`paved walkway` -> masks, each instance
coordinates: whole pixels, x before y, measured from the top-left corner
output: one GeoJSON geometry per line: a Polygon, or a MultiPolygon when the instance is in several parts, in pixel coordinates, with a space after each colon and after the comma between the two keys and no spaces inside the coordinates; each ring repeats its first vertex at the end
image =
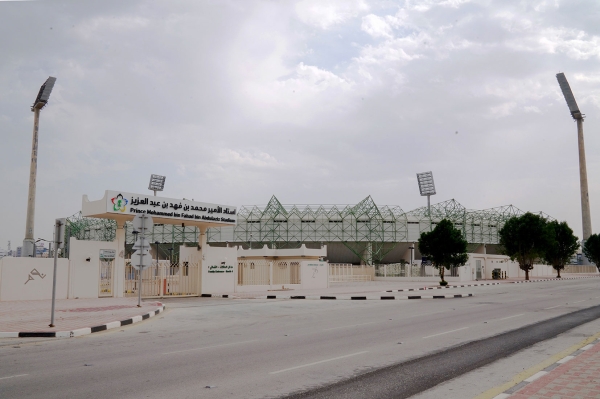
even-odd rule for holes
{"type": "Polygon", "coordinates": [[[51,300],[7,301],[0,302],[0,333],[11,332],[46,332],[69,331],[98,326],[128,319],[154,311],[163,305],[155,300],[142,301],[142,308],[137,308],[137,298],[102,298],[98,299],[71,299],[57,300],[55,308],[55,328],[49,327],[51,315],[51,300]]]}
{"type": "Polygon", "coordinates": [[[574,399],[600,399],[600,338],[572,353],[528,378],[514,387],[498,395],[493,399],[561,399],[565,398],[574,399]]]}

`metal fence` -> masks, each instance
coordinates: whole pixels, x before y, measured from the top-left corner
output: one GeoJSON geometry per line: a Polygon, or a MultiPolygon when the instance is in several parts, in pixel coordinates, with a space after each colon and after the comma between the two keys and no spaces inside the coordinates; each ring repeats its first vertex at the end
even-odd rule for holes
{"type": "MultiPolygon", "coordinates": [[[[193,296],[200,294],[200,267],[198,263],[186,262],[182,262],[177,264],[161,263],[145,268],[142,272],[141,297],[169,296],[193,296]]],[[[136,296],[140,287],[139,272],[132,267],[130,262],[126,262],[124,292],[124,296],[136,296]]]]}
{"type": "Polygon", "coordinates": [[[403,263],[397,263],[393,264],[375,265],[375,277],[408,277],[409,268],[409,264],[403,263]]]}
{"type": "Polygon", "coordinates": [[[260,259],[255,259],[251,260],[238,261],[238,278],[237,285],[270,285],[270,265],[268,261],[260,259]]]}
{"type": "Polygon", "coordinates": [[[598,272],[597,266],[593,265],[566,265],[564,271],[563,269],[563,273],[584,273],[593,274],[598,272]]]}
{"type": "Polygon", "coordinates": [[[243,260],[238,262],[238,274],[237,285],[276,285],[301,284],[301,269],[299,261],[276,261],[272,262],[267,260],[257,259],[243,260]]]}
{"type": "Polygon", "coordinates": [[[273,270],[273,285],[294,284],[301,284],[300,275],[300,262],[277,261],[272,264],[273,270]]]}
{"type": "Polygon", "coordinates": [[[351,282],[372,281],[375,274],[375,270],[374,266],[345,264],[329,264],[329,283],[344,282],[351,282]]]}

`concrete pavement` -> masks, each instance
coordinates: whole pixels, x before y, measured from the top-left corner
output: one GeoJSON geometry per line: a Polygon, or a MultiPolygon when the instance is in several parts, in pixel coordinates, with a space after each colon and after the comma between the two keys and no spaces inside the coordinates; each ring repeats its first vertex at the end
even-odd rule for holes
{"type": "MultiPolygon", "coordinates": [[[[9,340],[0,340],[0,391],[5,397],[40,398],[103,398],[110,395],[132,398],[161,398],[167,396],[182,398],[251,398],[280,397],[296,392],[306,392],[370,372],[374,372],[457,346],[600,304],[597,278],[464,288],[453,291],[472,290],[475,297],[443,301],[330,301],[246,300],[207,298],[169,298],[164,300],[168,313],[149,322],[72,339],[1,345],[9,340]]],[[[488,379],[479,379],[470,390],[463,388],[440,397],[462,399],[471,397],[490,388],[488,379]]],[[[430,365],[435,373],[453,370],[453,358],[430,365]]],[[[420,378],[430,384],[439,384],[444,380],[420,378]]],[[[397,381],[391,378],[385,383],[392,388],[397,381]]],[[[417,386],[419,375],[406,386],[417,386]]],[[[466,352],[464,360],[468,363],[472,355],[466,352]]]]}
{"type": "MultiPolygon", "coordinates": [[[[52,328],[48,326],[50,318],[51,302],[47,300],[31,301],[12,301],[0,302],[0,337],[33,337],[48,336],[69,337],[97,331],[103,324],[110,328],[119,327],[116,322],[131,320],[136,323],[140,317],[151,317],[163,309],[161,303],[154,300],[144,300],[141,309],[137,307],[137,298],[100,298],[98,299],[73,299],[56,301],[55,323],[56,327],[52,328]]],[[[326,289],[308,290],[273,290],[248,293],[237,293],[214,296],[227,297],[237,299],[332,299],[347,300],[416,299],[451,299],[473,295],[469,293],[455,294],[446,290],[467,287],[491,286],[503,283],[512,283],[512,280],[503,280],[499,282],[479,281],[456,283],[443,288],[436,283],[426,282],[379,281],[355,283],[337,283],[326,289]],[[423,294],[436,290],[432,295],[423,294]]]]}

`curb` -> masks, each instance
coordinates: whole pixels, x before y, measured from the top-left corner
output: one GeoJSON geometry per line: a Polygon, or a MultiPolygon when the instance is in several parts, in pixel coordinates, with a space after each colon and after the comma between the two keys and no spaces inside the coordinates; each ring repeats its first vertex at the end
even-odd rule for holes
{"type": "Polygon", "coordinates": [[[562,280],[571,280],[578,279],[591,278],[595,278],[599,276],[582,276],[580,277],[566,277],[556,278],[542,279],[532,280],[514,281],[509,283],[527,283],[538,282],[562,280]]]}
{"type": "Polygon", "coordinates": [[[388,292],[395,292],[393,291],[401,292],[410,291],[427,290],[442,289],[457,288],[468,287],[483,286],[498,285],[502,283],[482,283],[480,284],[456,285],[443,287],[439,286],[440,287],[429,287],[419,288],[407,289],[389,290],[385,291],[388,292]]]}
{"type": "Polygon", "coordinates": [[[516,385],[506,390],[491,399],[505,399],[510,397],[526,386],[538,379],[548,374],[554,369],[567,362],[575,358],[579,355],[590,349],[599,343],[600,343],[600,338],[598,338],[591,343],[586,345],[566,356],[548,366],[527,378],[516,385]]]}
{"type": "Polygon", "coordinates": [[[440,295],[426,296],[418,295],[405,297],[385,296],[374,297],[360,296],[345,296],[341,297],[337,296],[283,296],[269,295],[265,297],[259,297],[256,299],[297,299],[320,300],[388,300],[419,299],[450,299],[472,297],[474,294],[457,294],[455,295],[440,295]]]}
{"type": "Polygon", "coordinates": [[[71,338],[86,335],[136,323],[147,319],[159,314],[165,309],[165,305],[161,303],[159,308],[148,313],[120,321],[115,321],[97,326],[77,329],[69,331],[43,332],[38,331],[30,332],[0,332],[0,338],[38,338],[42,337],[47,338],[71,338]]]}
{"type": "Polygon", "coordinates": [[[600,277],[600,276],[582,276],[580,277],[570,277],[554,278],[531,280],[515,281],[511,281],[503,283],[499,282],[485,283],[476,284],[454,285],[449,285],[445,287],[437,286],[439,287],[410,288],[412,289],[385,290],[385,292],[395,292],[393,291],[402,292],[410,291],[429,290],[439,289],[460,288],[468,287],[485,286],[491,286],[509,283],[522,283],[539,282],[548,281],[565,280],[569,280],[600,277]]]}

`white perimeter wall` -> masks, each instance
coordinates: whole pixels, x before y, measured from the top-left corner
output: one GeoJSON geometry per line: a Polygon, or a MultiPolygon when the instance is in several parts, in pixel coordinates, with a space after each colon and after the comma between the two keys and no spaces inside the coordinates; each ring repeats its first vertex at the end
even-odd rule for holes
{"type": "Polygon", "coordinates": [[[202,294],[228,293],[234,291],[237,275],[237,248],[215,247],[206,246],[203,252],[202,271],[202,294]]]}
{"type": "MultiPolygon", "coordinates": [[[[69,250],[71,274],[69,293],[69,298],[98,298],[99,288],[100,261],[99,256],[101,249],[111,249],[119,253],[116,242],[93,241],[77,240],[71,237],[69,250]],[[85,260],[90,257],[90,262],[85,260]]],[[[115,289],[118,285],[117,280],[123,281],[124,277],[124,271],[117,272],[116,267],[116,261],[113,261],[113,293],[117,296],[123,296],[123,290],[115,289]]]]}
{"type": "Polygon", "coordinates": [[[237,279],[237,248],[217,247],[212,247],[206,244],[200,252],[196,247],[180,246],[180,262],[187,261],[191,263],[201,263],[201,294],[206,294],[229,293],[234,292],[235,286],[237,279]]]}
{"type": "MultiPolygon", "coordinates": [[[[39,300],[52,298],[52,292],[54,261],[54,258],[27,258],[5,257],[0,260],[0,301],[27,300],[39,300]]],[[[68,295],[69,261],[66,259],[58,259],[57,264],[57,282],[56,299],[66,299],[68,295]]]]}
{"type": "MultiPolygon", "coordinates": [[[[469,259],[466,265],[462,267],[460,272],[461,279],[462,281],[471,280],[475,280],[476,260],[481,260],[484,267],[484,279],[492,279],[492,273],[493,269],[497,268],[504,272],[507,272],[508,278],[525,278],[525,272],[519,268],[519,264],[510,260],[507,256],[501,255],[475,254],[469,254],[469,259]]],[[[529,272],[529,277],[531,278],[556,276],[556,272],[550,265],[535,264],[534,269],[529,272]]]]}
{"type": "Polygon", "coordinates": [[[321,288],[328,288],[328,280],[329,266],[327,262],[311,261],[303,261],[301,264],[301,282],[300,286],[304,289],[321,288]]]}

